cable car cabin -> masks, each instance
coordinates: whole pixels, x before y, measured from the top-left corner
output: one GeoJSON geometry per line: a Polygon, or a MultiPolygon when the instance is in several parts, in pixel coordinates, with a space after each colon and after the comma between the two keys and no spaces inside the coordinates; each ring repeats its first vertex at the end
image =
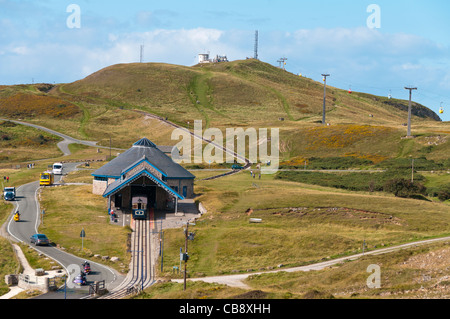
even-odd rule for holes
{"type": "Polygon", "coordinates": [[[441,107],[439,111],[440,114],[443,114],[444,113],[444,109],[441,107]]]}
{"type": "Polygon", "coordinates": [[[54,181],[54,174],[51,172],[45,172],[40,174],[40,186],[48,186],[53,185],[54,181]]]}
{"type": "Polygon", "coordinates": [[[148,202],[147,196],[140,195],[138,196],[133,196],[132,199],[132,214],[134,219],[145,219],[147,218],[148,206],[147,208],[148,202]]]}

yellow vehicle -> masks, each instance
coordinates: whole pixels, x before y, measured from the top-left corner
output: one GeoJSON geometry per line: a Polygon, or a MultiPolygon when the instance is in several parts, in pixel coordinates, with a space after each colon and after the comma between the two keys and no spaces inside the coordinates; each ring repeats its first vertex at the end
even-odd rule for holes
{"type": "Polygon", "coordinates": [[[48,186],[53,185],[54,181],[54,174],[51,172],[44,172],[40,174],[40,186],[48,186]]]}

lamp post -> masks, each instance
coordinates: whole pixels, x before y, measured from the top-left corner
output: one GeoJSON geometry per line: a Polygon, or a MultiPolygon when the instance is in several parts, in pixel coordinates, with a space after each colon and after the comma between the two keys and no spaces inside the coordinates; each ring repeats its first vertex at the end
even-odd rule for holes
{"type": "MultiPolygon", "coordinates": [[[[188,228],[190,221],[189,223],[189,219],[186,224],[186,229],[184,230],[185,238],[185,252],[183,255],[181,252],[181,247],[180,250],[180,263],[182,258],[183,259],[185,263],[184,278],[184,290],[186,290],[186,286],[187,268],[187,262],[189,258],[188,251],[188,240],[194,240],[194,233],[189,233],[188,228]]],[[[181,269],[181,264],[180,267],[181,269]]]]}
{"type": "Polygon", "coordinates": [[[80,234],[80,236],[82,240],[82,252],[84,249],[84,245],[83,241],[86,235],[85,232],[84,228],[83,228],[80,234]]]}

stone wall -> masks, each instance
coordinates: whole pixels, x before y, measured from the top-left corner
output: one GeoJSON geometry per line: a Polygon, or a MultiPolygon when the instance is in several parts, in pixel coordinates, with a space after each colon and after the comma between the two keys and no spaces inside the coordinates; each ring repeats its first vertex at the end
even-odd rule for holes
{"type": "Polygon", "coordinates": [[[93,194],[98,195],[103,195],[108,185],[107,181],[99,181],[94,179],[93,182],[93,194]]]}

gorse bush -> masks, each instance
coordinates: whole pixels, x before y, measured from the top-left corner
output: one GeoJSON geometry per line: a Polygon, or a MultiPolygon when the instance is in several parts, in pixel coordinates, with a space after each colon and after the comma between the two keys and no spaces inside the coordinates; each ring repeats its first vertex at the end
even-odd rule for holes
{"type": "Polygon", "coordinates": [[[306,163],[306,169],[341,169],[358,168],[363,166],[374,165],[373,161],[352,156],[348,157],[328,157],[324,158],[312,157],[307,159],[305,158],[296,158],[290,161],[282,162],[280,166],[282,168],[304,168],[306,163]]]}
{"type": "Polygon", "coordinates": [[[438,199],[442,201],[445,201],[450,199],[450,184],[448,184],[444,186],[439,190],[438,189],[436,196],[437,194],[438,199]]]}
{"type": "MultiPolygon", "coordinates": [[[[406,170],[386,170],[385,172],[375,173],[361,172],[339,173],[332,173],[300,171],[282,171],[278,172],[275,178],[308,184],[310,184],[349,190],[354,191],[385,191],[386,183],[393,179],[404,179],[406,180],[411,177],[411,170],[404,169],[406,170]]],[[[421,183],[426,179],[420,174],[414,173],[414,180],[421,183]]]]}
{"type": "Polygon", "coordinates": [[[383,188],[383,191],[393,193],[397,197],[413,197],[417,195],[426,195],[426,187],[422,183],[416,182],[412,182],[411,180],[407,180],[403,178],[396,178],[390,180],[386,182],[383,188]]]}
{"type": "Polygon", "coordinates": [[[47,116],[53,118],[70,118],[79,114],[81,114],[81,110],[76,105],[53,96],[31,94],[27,93],[18,93],[11,96],[0,98],[0,110],[3,115],[16,118],[23,117],[28,117],[47,116]]]}
{"type": "Polygon", "coordinates": [[[406,169],[410,170],[413,165],[414,170],[439,170],[445,168],[445,165],[448,165],[446,161],[440,162],[436,162],[432,160],[429,160],[424,157],[415,158],[413,163],[412,158],[401,158],[389,159],[381,162],[374,166],[380,168],[391,169],[393,170],[406,169]]]}

